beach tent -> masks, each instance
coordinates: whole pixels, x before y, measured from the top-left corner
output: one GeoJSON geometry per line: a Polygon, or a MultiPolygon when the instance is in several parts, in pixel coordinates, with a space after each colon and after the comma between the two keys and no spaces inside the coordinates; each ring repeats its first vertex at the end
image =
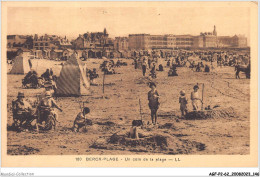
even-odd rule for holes
{"type": "Polygon", "coordinates": [[[29,72],[30,71],[29,58],[25,55],[18,55],[20,56],[16,56],[14,60],[13,66],[12,67],[12,71],[11,69],[10,74],[25,74],[29,72]]]}
{"type": "Polygon", "coordinates": [[[56,95],[59,96],[78,96],[90,94],[89,93],[90,82],[86,76],[86,70],[82,61],[78,58],[76,54],[72,54],[67,61],[66,61],[61,70],[60,75],[57,79],[56,85],[57,85],[56,95]]]}

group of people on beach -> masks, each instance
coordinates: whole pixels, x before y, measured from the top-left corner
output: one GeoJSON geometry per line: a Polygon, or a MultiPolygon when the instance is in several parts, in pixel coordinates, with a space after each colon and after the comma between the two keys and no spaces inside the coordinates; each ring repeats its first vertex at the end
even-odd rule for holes
{"type": "MultiPolygon", "coordinates": [[[[151,116],[152,124],[157,124],[157,112],[160,104],[159,99],[159,94],[156,88],[156,84],[154,82],[150,82],[149,85],[150,89],[151,89],[148,93],[148,98],[149,104],[148,104],[151,111],[151,116]]],[[[199,90],[199,86],[197,85],[196,84],[193,88],[193,90],[191,93],[191,101],[193,109],[193,111],[198,111],[200,107],[200,103],[202,102],[201,98],[200,98],[198,90],[199,90]]],[[[188,105],[188,99],[186,95],[185,90],[181,90],[180,93],[179,100],[181,115],[183,118],[188,112],[187,103],[188,105]]]]}

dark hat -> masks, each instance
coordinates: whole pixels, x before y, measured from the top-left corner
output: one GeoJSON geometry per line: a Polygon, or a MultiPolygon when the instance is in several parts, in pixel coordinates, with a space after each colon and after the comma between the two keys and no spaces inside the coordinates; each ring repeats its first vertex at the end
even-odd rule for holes
{"type": "Polygon", "coordinates": [[[18,96],[16,97],[25,97],[23,92],[18,92],[18,96]]]}
{"type": "Polygon", "coordinates": [[[156,88],[156,84],[154,82],[150,82],[149,85],[149,87],[155,86],[156,88]]]}
{"type": "Polygon", "coordinates": [[[180,93],[181,95],[185,95],[185,90],[181,90],[180,93]]]}
{"type": "Polygon", "coordinates": [[[195,88],[199,89],[199,87],[200,86],[196,85],[192,88],[195,89],[195,88]]]}
{"type": "Polygon", "coordinates": [[[84,107],[83,110],[84,113],[86,114],[90,113],[90,109],[88,107],[84,107]]]}

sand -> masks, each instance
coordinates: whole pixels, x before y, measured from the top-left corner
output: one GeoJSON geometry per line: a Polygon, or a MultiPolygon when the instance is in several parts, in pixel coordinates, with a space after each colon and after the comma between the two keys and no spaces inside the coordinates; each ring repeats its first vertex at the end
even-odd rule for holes
{"type": "MultiPolygon", "coordinates": [[[[105,76],[105,94],[102,93],[102,73],[100,72],[99,65],[103,60],[91,59],[85,62],[89,68],[97,68],[100,77],[96,80],[97,86],[91,86],[91,95],[80,97],[75,97],[57,98],[57,102],[62,108],[64,112],[58,112],[59,116],[59,121],[55,131],[43,132],[38,133],[33,131],[23,132],[8,131],[7,136],[8,154],[13,155],[29,155],[33,154],[42,155],[75,155],[79,154],[84,155],[99,155],[104,154],[108,155],[143,154],[172,154],[184,153],[187,154],[250,154],[250,109],[249,105],[250,85],[250,80],[240,73],[241,79],[235,79],[235,72],[233,67],[229,67],[215,68],[211,73],[198,72],[194,72],[187,67],[176,68],[179,76],[175,77],[168,77],[167,75],[169,68],[165,68],[164,72],[157,72],[157,77],[155,80],[160,97],[160,106],[158,112],[158,121],[159,125],[147,127],[144,131],[158,133],[168,137],[169,141],[184,143],[183,147],[180,151],[171,147],[178,147],[173,145],[165,150],[162,149],[150,150],[144,147],[145,151],[132,150],[139,148],[133,147],[106,149],[98,148],[92,146],[98,141],[105,141],[111,137],[114,133],[123,131],[127,132],[131,126],[131,122],[136,119],[140,119],[139,104],[139,98],[141,102],[144,122],[151,122],[150,117],[150,111],[148,105],[147,94],[149,90],[147,83],[149,79],[142,76],[141,70],[135,70],[131,60],[122,60],[127,62],[129,66],[124,66],[114,69],[118,74],[105,76]],[[195,120],[187,120],[180,117],[180,113],[178,100],[180,91],[185,89],[188,99],[193,86],[198,83],[200,87],[199,91],[201,96],[201,83],[205,84],[204,93],[204,106],[211,105],[211,106],[220,105],[219,109],[232,107],[237,116],[230,117],[218,117],[209,119],[195,120]],[[81,131],[76,133],[71,131],[74,119],[80,110],[79,102],[88,101],[87,105],[91,111],[89,117],[92,121],[93,125],[87,126],[87,131],[81,131]],[[193,148],[192,141],[204,146],[200,149],[193,148]]],[[[26,97],[33,102],[36,98],[36,94],[41,94],[45,88],[37,89],[22,89],[21,79],[25,76],[21,75],[8,75],[8,95],[7,99],[8,115],[7,119],[9,127],[12,123],[11,101],[16,99],[18,91],[23,91],[26,97]]],[[[59,61],[41,60],[33,60],[33,67],[40,75],[48,68],[52,67],[55,75],[59,75],[61,66],[59,61]]],[[[188,104],[188,110],[192,110],[190,98],[188,104]]],[[[166,66],[166,62],[162,60],[163,65],[166,66]]]]}

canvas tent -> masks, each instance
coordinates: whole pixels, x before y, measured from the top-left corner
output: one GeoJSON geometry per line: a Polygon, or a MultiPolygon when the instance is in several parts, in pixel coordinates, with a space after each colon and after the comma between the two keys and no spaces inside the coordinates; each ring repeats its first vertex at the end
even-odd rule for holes
{"type": "Polygon", "coordinates": [[[89,93],[90,82],[86,76],[86,70],[85,70],[83,62],[79,59],[77,58],[76,54],[72,54],[67,61],[63,66],[61,70],[60,75],[57,80],[56,84],[57,86],[56,95],[59,96],[78,96],[90,94],[89,93]]]}
{"type": "Polygon", "coordinates": [[[10,72],[10,74],[25,74],[29,72],[30,70],[29,60],[27,56],[23,55],[20,55],[15,57],[12,69],[10,72]]]}

